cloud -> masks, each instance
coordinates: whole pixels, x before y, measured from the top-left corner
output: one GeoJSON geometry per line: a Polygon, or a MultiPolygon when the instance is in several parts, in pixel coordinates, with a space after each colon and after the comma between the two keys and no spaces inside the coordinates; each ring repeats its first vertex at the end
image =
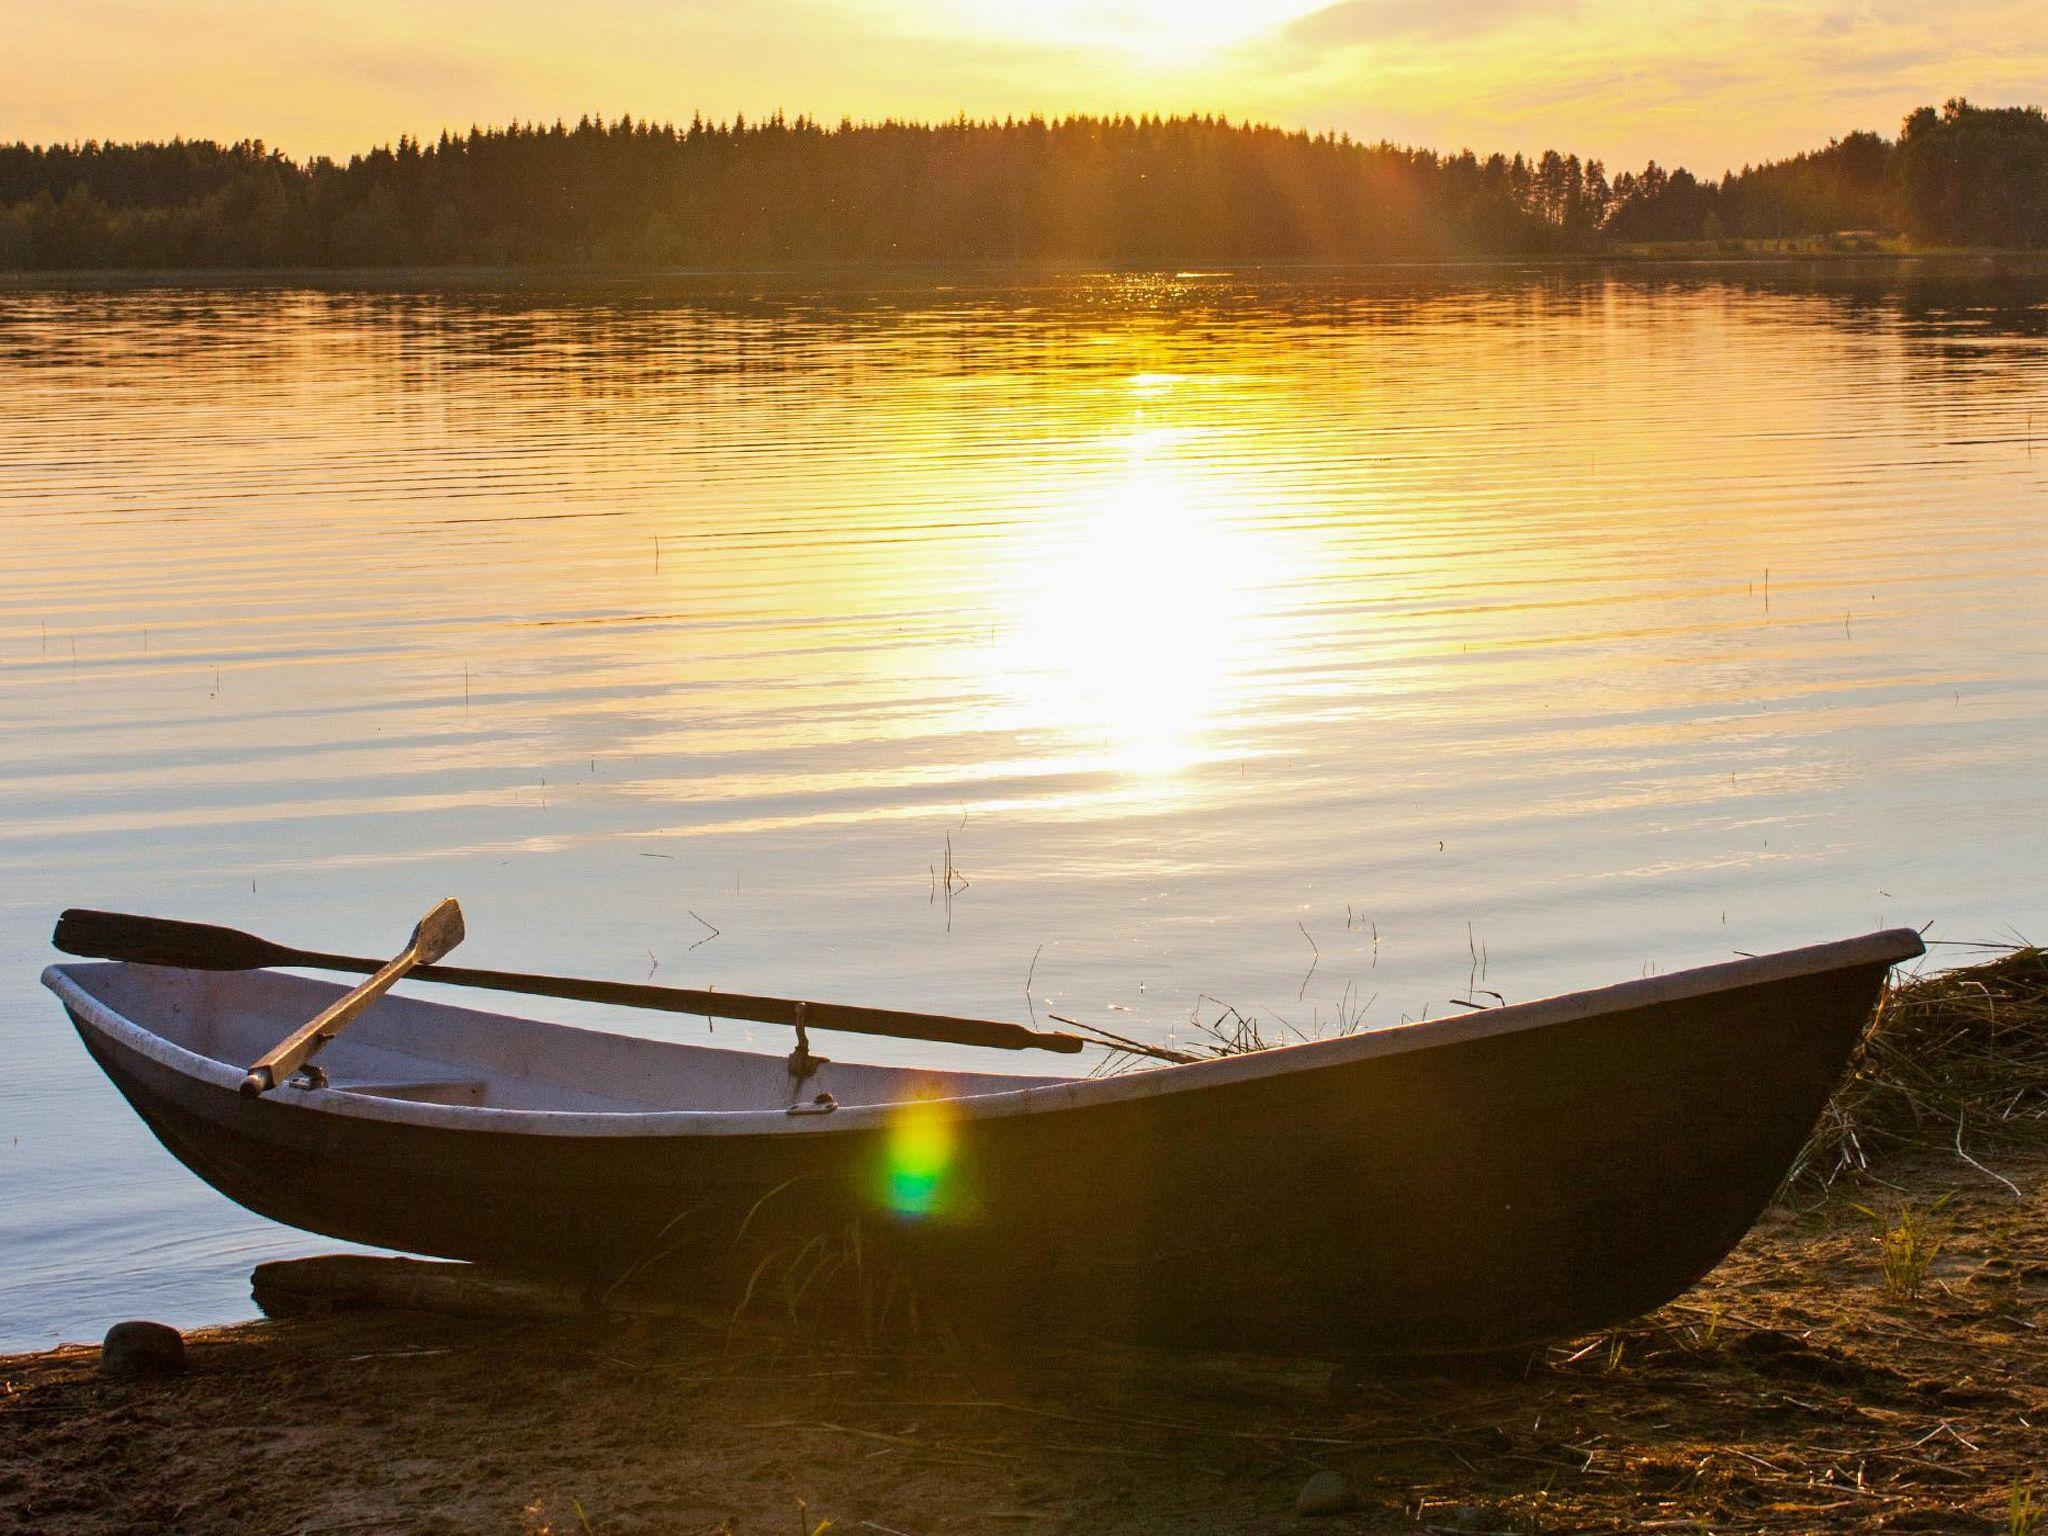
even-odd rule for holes
{"type": "Polygon", "coordinates": [[[498,66],[452,51],[413,51],[387,47],[324,50],[306,62],[324,82],[342,81],[370,92],[402,101],[461,93],[474,93],[503,86],[506,76],[498,66]]]}

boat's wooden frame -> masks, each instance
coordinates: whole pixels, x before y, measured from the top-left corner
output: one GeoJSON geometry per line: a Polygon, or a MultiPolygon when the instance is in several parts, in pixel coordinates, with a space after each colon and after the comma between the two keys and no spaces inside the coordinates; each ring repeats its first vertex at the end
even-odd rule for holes
{"type": "Polygon", "coordinates": [[[1075,1326],[1132,1338],[1352,1354],[1499,1349],[1621,1321],[1675,1297],[1726,1255],[1770,1199],[1816,1120],[1896,963],[1923,953],[1915,932],[1896,930],[1516,1005],[1214,1060],[1086,1079],[928,1071],[776,1056],[621,1036],[392,994],[325,1051],[326,1086],[287,1085],[257,1101],[239,1095],[244,1063],[343,989],[283,972],[208,972],[123,964],[56,965],[44,973],[94,1057],[172,1153],[232,1199],[287,1224],[367,1244],[597,1282],[660,1276],[712,1301],[738,1293],[766,1245],[839,1231],[862,1217],[930,1310],[1009,1330],[1075,1326]]]}

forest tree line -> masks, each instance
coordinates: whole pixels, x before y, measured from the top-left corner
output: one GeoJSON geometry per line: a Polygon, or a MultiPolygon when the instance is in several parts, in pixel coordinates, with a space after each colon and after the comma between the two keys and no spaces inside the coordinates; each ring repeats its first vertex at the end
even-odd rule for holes
{"type": "Polygon", "coordinates": [[[1912,113],[1896,139],[1860,131],[1816,151],[1709,180],[1655,165],[1616,174],[1574,155],[1453,155],[1201,117],[820,124],[805,117],[676,126],[631,120],[512,126],[300,162],[254,141],[0,146],[0,269],[566,264],[692,266],[1002,260],[1100,263],[1417,260],[1589,253],[1633,243],[1814,238],[1850,231],[1896,234],[1929,246],[2048,247],[2048,120],[2038,108],[1981,109],[1958,100],[1912,113]]]}

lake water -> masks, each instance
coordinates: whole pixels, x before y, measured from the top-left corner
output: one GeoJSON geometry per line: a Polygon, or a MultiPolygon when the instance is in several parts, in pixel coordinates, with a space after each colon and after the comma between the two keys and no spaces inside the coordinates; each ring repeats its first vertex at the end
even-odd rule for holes
{"type": "MultiPolygon", "coordinates": [[[[1381,1025],[1902,923],[1957,941],[2048,929],[2048,287],[2031,278],[1846,267],[1814,277],[1764,271],[1119,276],[820,287],[793,282],[0,289],[0,1347],[39,1346],[139,1314],[186,1325],[242,1317],[254,1260],[334,1247],[244,1214],[177,1167],[131,1116],[36,983],[56,910],[81,904],[195,917],[331,949],[390,953],[435,897],[460,896],[472,934],[459,960],[1031,1020],[1055,1011],[1163,1042],[1234,1006],[1277,1032],[1381,1025]]],[[[702,1039],[704,1021],[612,1016],[611,1026],[702,1039]]],[[[901,1060],[920,1048],[836,1037],[834,1054],[901,1060]]],[[[781,1031],[725,1024],[716,1038],[784,1049],[781,1031]]]]}

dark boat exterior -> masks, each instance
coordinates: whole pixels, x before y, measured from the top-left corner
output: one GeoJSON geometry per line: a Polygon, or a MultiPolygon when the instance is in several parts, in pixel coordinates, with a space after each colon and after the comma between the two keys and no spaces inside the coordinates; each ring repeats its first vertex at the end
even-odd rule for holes
{"type": "Polygon", "coordinates": [[[238,1095],[245,1064],[339,993],[333,985],[275,972],[204,972],[119,964],[55,965],[45,973],[91,1053],[168,1149],[231,1199],[286,1224],[362,1243],[584,1281],[682,1284],[710,1304],[730,1304],[773,1251],[860,1224],[912,1281],[923,1306],[993,1330],[1076,1329],[1144,1341],[1355,1356],[1498,1350],[1613,1324],[1673,1299],[1724,1258],[1769,1201],[1823,1108],[1896,963],[1923,952],[1917,934],[1896,930],[1508,1007],[1232,1057],[1097,1078],[1015,1077],[822,1062],[799,1078],[783,1058],[621,1036],[401,997],[386,998],[322,1055],[326,1086],[288,1085],[259,1100],[238,1095]]]}

